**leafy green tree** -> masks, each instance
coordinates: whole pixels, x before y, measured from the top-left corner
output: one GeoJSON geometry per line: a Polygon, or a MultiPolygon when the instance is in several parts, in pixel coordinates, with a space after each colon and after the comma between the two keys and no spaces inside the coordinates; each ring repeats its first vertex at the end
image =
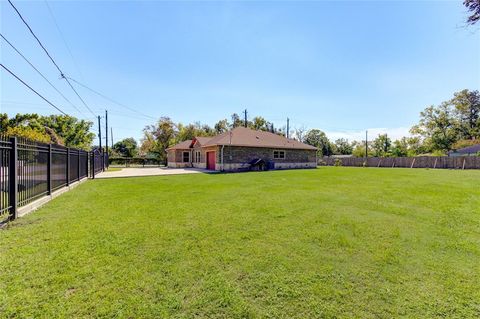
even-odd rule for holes
{"type": "Polygon", "coordinates": [[[214,126],[215,133],[217,134],[221,134],[227,132],[229,129],[230,125],[227,119],[223,119],[223,120],[218,121],[214,126]]]}
{"type": "Polygon", "coordinates": [[[420,155],[420,154],[424,154],[429,152],[429,148],[427,146],[419,136],[412,136],[406,138],[408,145],[408,156],[410,157],[420,155]]]}
{"type": "Polygon", "coordinates": [[[43,116],[39,118],[39,123],[43,126],[51,129],[64,141],[64,145],[68,147],[73,147],[85,149],[89,149],[96,135],[90,131],[93,124],[92,122],[81,120],[71,116],[61,115],[51,115],[49,116],[43,116]]]}
{"type": "Polygon", "coordinates": [[[444,102],[437,106],[430,106],[420,113],[420,120],[418,124],[413,127],[410,132],[416,137],[421,139],[422,147],[421,152],[417,154],[439,151],[445,153],[453,148],[455,143],[461,140],[471,140],[480,139],[480,95],[479,91],[462,90],[462,91],[454,93],[454,98],[444,102]]]}
{"type": "Polygon", "coordinates": [[[176,124],[168,117],[161,117],[158,122],[154,125],[146,126],[144,129],[144,136],[141,148],[142,152],[150,153],[155,154],[158,159],[166,163],[167,157],[166,149],[171,146],[175,144],[178,132],[176,124]]]}
{"type": "Polygon", "coordinates": [[[391,145],[391,140],[392,139],[388,138],[387,134],[380,134],[373,142],[372,146],[373,148],[374,156],[381,157],[389,156],[390,155],[391,145]]]}
{"type": "Polygon", "coordinates": [[[404,157],[408,156],[409,152],[408,138],[404,137],[399,140],[395,140],[391,149],[391,155],[395,157],[404,157]]]}
{"type": "Polygon", "coordinates": [[[237,127],[244,126],[244,121],[240,119],[240,116],[236,113],[235,113],[231,115],[231,128],[235,128],[237,127]]]}
{"type": "MultiPolygon", "coordinates": [[[[365,145],[365,141],[354,141],[352,144],[353,148],[352,155],[355,157],[365,157],[366,149],[365,151],[366,146],[365,145]]],[[[368,156],[373,156],[373,154],[371,150],[372,149],[371,142],[368,142],[367,147],[368,156]]]]}
{"type": "Polygon", "coordinates": [[[11,134],[19,136],[23,136],[29,138],[64,145],[68,147],[74,147],[84,149],[90,149],[92,143],[95,136],[90,130],[93,123],[88,121],[78,119],[74,117],[63,115],[59,115],[41,116],[37,114],[18,114],[9,119],[6,113],[0,115],[0,133],[5,134],[11,134]]]}
{"type": "Polygon", "coordinates": [[[202,125],[201,123],[197,122],[192,124],[184,125],[180,123],[176,126],[178,131],[176,137],[176,142],[180,142],[193,139],[194,137],[203,136],[212,136],[216,133],[215,132],[212,128],[207,125],[202,125]]]}
{"type": "Polygon", "coordinates": [[[353,144],[350,143],[347,139],[341,138],[336,140],[334,146],[336,155],[337,154],[344,155],[348,155],[352,154],[353,150],[353,144]]]}
{"type": "Polygon", "coordinates": [[[454,109],[453,113],[457,120],[456,124],[459,132],[459,138],[464,139],[480,139],[480,91],[475,91],[463,90],[454,94],[454,97],[448,102],[454,109]]]}
{"type": "MultiPolygon", "coordinates": [[[[45,143],[51,143],[51,137],[44,131],[39,130],[28,126],[18,126],[16,127],[7,127],[5,131],[4,130],[4,135],[8,136],[12,136],[21,137],[40,142],[45,143]]],[[[55,144],[59,144],[61,143],[57,143],[55,144]]]]}
{"type": "Polygon", "coordinates": [[[329,140],[324,132],[318,129],[311,129],[306,133],[304,141],[307,144],[314,146],[318,148],[318,152],[320,156],[328,156],[332,155],[332,148],[331,144],[329,140]]]}
{"type": "Polygon", "coordinates": [[[418,125],[412,127],[411,132],[412,134],[423,137],[423,142],[428,150],[429,151],[439,150],[444,151],[450,150],[452,146],[458,139],[458,132],[455,119],[452,111],[448,103],[444,102],[439,107],[432,106],[428,107],[420,113],[420,121],[418,125]]]}
{"type": "Polygon", "coordinates": [[[206,124],[203,124],[201,128],[203,134],[198,136],[214,136],[215,134],[215,129],[206,124]]]}
{"type": "Polygon", "coordinates": [[[113,145],[113,150],[117,153],[124,157],[135,157],[138,153],[138,148],[136,140],[133,138],[127,138],[118,142],[113,145]]]}
{"type": "Polygon", "coordinates": [[[255,116],[250,124],[250,128],[257,130],[268,131],[269,129],[269,125],[270,123],[260,116],[255,116]]]}

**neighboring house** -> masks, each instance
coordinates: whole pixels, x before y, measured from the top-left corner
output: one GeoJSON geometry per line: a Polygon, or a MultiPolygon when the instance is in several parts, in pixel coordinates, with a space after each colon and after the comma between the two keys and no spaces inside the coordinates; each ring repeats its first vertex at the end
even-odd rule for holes
{"type": "Polygon", "coordinates": [[[255,168],[262,169],[266,168],[275,169],[302,168],[315,168],[317,164],[316,154],[317,148],[292,139],[288,139],[282,136],[268,132],[254,130],[242,127],[238,127],[230,131],[213,137],[197,137],[192,140],[182,142],[167,149],[167,155],[168,167],[193,167],[221,171],[245,170],[255,168]]]}
{"type": "Polygon", "coordinates": [[[476,144],[468,147],[463,148],[453,151],[449,152],[449,156],[475,156],[479,154],[480,154],[480,144],[476,144]]]}

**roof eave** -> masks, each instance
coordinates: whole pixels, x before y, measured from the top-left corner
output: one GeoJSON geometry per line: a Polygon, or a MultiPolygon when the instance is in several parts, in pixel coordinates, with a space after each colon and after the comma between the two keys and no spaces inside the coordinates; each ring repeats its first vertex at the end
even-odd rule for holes
{"type": "Polygon", "coordinates": [[[220,143],[217,143],[213,144],[207,144],[200,147],[224,146],[228,146],[245,147],[269,148],[285,149],[300,150],[318,150],[318,148],[311,146],[313,147],[295,147],[283,146],[263,145],[258,145],[238,144],[232,144],[220,143]]]}

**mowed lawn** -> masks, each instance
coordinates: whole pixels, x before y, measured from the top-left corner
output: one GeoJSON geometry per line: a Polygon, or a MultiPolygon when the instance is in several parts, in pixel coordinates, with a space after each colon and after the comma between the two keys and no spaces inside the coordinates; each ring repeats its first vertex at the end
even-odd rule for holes
{"type": "Polygon", "coordinates": [[[475,318],[480,316],[480,171],[355,168],[331,167],[317,169],[231,174],[200,174],[102,180],[89,181],[54,200],[38,211],[18,220],[0,232],[0,318],[93,318],[346,318],[475,318]]]}

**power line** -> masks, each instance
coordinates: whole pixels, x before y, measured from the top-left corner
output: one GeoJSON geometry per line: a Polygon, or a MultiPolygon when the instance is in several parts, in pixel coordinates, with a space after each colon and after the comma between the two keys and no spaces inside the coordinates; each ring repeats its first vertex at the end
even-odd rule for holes
{"type": "Polygon", "coordinates": [[[150,119],[156,120],[155,118],[138,111],[133,108],[132,108],[114,100],[95,90],[89,87],[70,77],[66,77],[69,79],[79,85],[85,88],[107,100],[115,104],[131,111],[138,114],[150,119]]]}
{"type": "Polygon", "coordinates": [[[9,3],[26,26],[29,30],[30,32],[44,51],[55,66],[60,73],[61,78],[65,79],[71,88],[87,109],[95,116],[95,114],[91,109],[81,97],[72,85],[68,79],[55,61],[49,53],[45,47],[33,31],[32,29],[12,2],[8,0],[9,3]]]}
{"type": "Polygon", "coordinates": [[[30,86],[21,79],[6,67],[2,64],[0,62],[0,66],[3,68],[13,76],[19,81],[27,87],[41,98],[49,104],[56,109],[61,113],[65,115],[69,115],[64,112],[58,107],[44,97],[30,86]]]}
{"type": "Polygon", "coordinates": [[[54,23],[61,37],[70,56],[77,71],[82,79],[83,79],[83,75],[73,55],[64,35],[59,26],[51,8],[47,0],[44,0],[45,3],[51,16],[54,23]]]}
{"type": "Polygon", "coordinates": [[[63,94],[39,71],[19,50],[2,34],[0,32],[0,35],[4,41],[8,44],[36,71],[53,89],[58,93],[72,106],[79,112],[83,115],[84,115],[82,111],[77,107],[63,94]]]}

